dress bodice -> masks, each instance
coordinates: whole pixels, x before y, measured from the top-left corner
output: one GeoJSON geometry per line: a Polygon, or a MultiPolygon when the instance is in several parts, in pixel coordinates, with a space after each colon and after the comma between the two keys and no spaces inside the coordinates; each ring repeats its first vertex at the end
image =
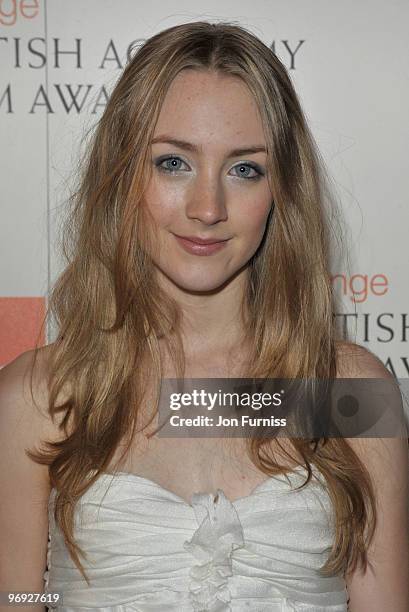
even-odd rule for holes
{"type": "Polygon", "coordinates": [[[328,557],[333,541],[334,533],[331,503],[321,475],[313,465],[314,478],[302,489],[295,489],[305,481],[306,471],[300,467],[289,474],[270,477],[255,488],[251,494],[231,502],[220,488],[215,496],[209,493],[195,493],[190,504],[177,495],[148,479],[128,473],[101,474],[77,503],[74,519],[74,537],[88,558],[81,562],[90,581],[89,587],[69,555],[61,532],[55,524],[53,513],[54,489],[50,492],[48,566],[44,575],[46,592],[60,592],[63,596],[63,605],[57,609],[66,612],[92,609],[107,612],[137,611],[142,612],[242,612],[246,610],[257,612],[347,612],[347,591],[343,576],[321,576],[318,571],[328,557]]]}

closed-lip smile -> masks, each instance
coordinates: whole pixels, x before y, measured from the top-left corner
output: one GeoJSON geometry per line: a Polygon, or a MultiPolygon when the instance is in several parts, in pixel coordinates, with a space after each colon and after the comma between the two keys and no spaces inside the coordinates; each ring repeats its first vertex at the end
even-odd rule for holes
{"type": "Polygon", "coordinates": [[[207,245],[208,244],[213,244],[225,241],[229,239],[203,238],[202,238],[195,236],[183,236],[175,234],[176,236],[185,240],[188,240],[194,243],[199,244],[207,245]]]}

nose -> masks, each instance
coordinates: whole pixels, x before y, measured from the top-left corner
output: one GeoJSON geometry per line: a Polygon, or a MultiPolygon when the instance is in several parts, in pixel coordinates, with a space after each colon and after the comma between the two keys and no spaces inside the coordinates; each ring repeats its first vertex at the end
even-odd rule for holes
{"type": "Polygon", "coordinates": [[[209,176],[201,178],[197,177],[194,186],[190,192],[188,197],[188,201],[186,207],[186,214],[189,219],[198,220],[207,225],[212,225],[218,222],[227,220],[227,211],[225,199],[225,194],[220,180],[216,177],[209,178],[209,176]]]}

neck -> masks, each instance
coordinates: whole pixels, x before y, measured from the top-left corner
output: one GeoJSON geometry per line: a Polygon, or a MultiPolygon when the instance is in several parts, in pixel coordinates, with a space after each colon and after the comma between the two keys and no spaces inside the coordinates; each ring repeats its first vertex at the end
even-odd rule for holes
{"type": "Polygon", "coordinates": [[[163,279],[162,287],[177,303],[181,310],[181,323],[180,330],[184,346],[185,354],[187,358],[206,353],[219,354],[225,353],[240,345],[245,335],[245,328],[242,316],[241,307],[247,284],[247,270],[245,269],[221,288],[216,290],[204,292],[190,292],[172,283],[167,279],[163,279]]]}

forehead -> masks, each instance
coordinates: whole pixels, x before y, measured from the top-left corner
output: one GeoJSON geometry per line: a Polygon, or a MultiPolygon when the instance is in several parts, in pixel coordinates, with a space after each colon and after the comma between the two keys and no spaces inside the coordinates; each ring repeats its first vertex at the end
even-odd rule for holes
{"type": "Polygon", "coordinates": [[[246,84],[237,77],[214,72],[202,71],[188,69],[181,72],[174,79],[165,97],[153,136],[164,133],[200,144],[213,143],[236,145],[264,143],[264,132],[256,101],[246,84]]]}

